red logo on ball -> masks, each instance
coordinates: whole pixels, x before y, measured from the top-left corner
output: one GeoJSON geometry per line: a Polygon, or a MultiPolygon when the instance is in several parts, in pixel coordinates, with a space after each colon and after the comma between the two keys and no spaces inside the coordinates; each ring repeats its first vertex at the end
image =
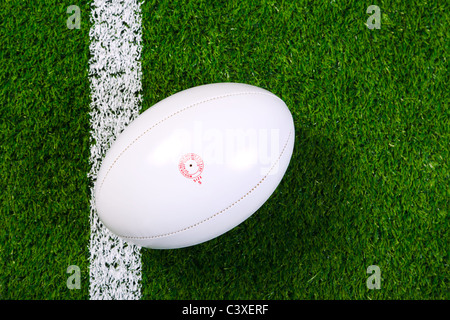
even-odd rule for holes
{"type": "Polygon", "coordinates": [[[204,163],[201,157],[196,154],[192,153],[188,153],[183,156],[180,160],[178,166],[180,172],[183,176],[201,184],[201,174],[204,168],[204,163]]]}

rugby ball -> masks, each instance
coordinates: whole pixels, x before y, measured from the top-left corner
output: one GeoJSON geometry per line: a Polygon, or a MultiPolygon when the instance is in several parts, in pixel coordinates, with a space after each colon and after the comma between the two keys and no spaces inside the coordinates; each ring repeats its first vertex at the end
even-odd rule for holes
{"type": "Polygon", "coordinates": [[[264,89],[246,84],[232,83],[219,83],[199,86],[179,92],[159,102],[144,112],[128,125],[111,146],[102,162],[95,185],[95,199],[98,215],[103,224],[112,232],[125,240],[143,247],[159,249],[181,248],[205,242],[226,232],[244,221],[261,207],[276,189],[287,169],[293,151],[295,132],[292,115],[284,102],[274,94],[264,89]]]}

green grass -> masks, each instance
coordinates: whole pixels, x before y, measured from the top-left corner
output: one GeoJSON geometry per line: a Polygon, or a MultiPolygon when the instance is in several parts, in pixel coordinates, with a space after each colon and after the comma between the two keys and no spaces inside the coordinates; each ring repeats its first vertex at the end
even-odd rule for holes
{"type": "MultiPolygon", "coordinates": [[[[448,54],[449,46],[449,5],[440,1],[415,2],[389,1],[336,1],[147,1],[142,5],[144,46],[142,55],[144,110],[175,92],[201,84],[230,81],[248,83],[268,89],[282,98],[291,110],[296,125],[296,140],[293,158],[282,183],[265,205],[247,221],[221,237],[197,246],[175,250],[143,250],[142,294],[147,299],[448,299],[449,273],[448,265],[450,177],[449,162],[450,126],[448,54]],[[366,8],[372,4],[380,6],[382,14],[381,30],[368,30],[366,8]],[[380,266],[382,280],[380,291],[366,288],[367,269],[371,264],[380,266]]],[[[46,0],[37,4],[32,1],[5,1],[0,8],[0,230],[0,299],[88,299],[89,179],[89,81],[87,72],[89,56],[89,5],[87,1],[64,4],[46,0]],[[82,20],[80,31],[66,28],[67,8],[71,4],[81,6],[82,20]],[[67,290],[68,265],[79,265],[82,273],[81,290],[67,290]]]]}
{"type": "MultiPolygon", "coordinates": [[[[58,299],[87,298],[88,288],[89,194],[89,182],[87,175],[89,168],[89,84],[87,72],[89,53],[88,23],[81,30],[69,30],[66,25],[68,5],[49,0],[38,2],[30,1],[3,1],[0,10],[0,204],[0,299],[58,299]],[[81,269],[83,290],[67,290],[66,281],[69,276],[66,272],[68,265],[78,265],[81,269]]],[[[90,7],[77,3],[87,13],[90,7]]]]}
{"type": "Polygon", "coordinates": [[[145,109],[166,96],[182,89],[206,83],[226,81],[243,82],[263,87],[282,97],[293,113],[296,129],[296,142],[293,158],[284,180],[269,201],[247,221],[224,236],[198,246],[181,250],[144,252],[144,299],[222,299],[226,298],[257,299],[415,299],[448,298],[448,230],[450,117],[448,87],[448,8],[437,2],[409,5],[398,2],[380,2],[383,18],[380,30],[369,30],[364,24],[369,16],[365,11],[371,3],[332,1],[321,4],[308,1],[276,2],[216,1],[210,6],[207,1],[148,2],[144,4],[144,29],[144,52],[143,56],[145,109]],[[367,268],[371,265],[379,265],[383,282],[380,290],[373,291],[366,288],[367,268]]]}

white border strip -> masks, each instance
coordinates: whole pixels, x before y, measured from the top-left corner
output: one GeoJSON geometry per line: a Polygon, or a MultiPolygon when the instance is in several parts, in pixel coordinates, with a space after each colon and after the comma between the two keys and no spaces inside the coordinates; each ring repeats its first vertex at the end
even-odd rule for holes
{"type": "MultiPolygon", "coordinates": [[[[141,82],[142,74],[140,60],[142,47],[141,10],[139,0],[93,0],[91,13],[90,48],[91,56],[89,70],[91,93],[91,152],[90,159],[92,166],[88,176],[95,182],[103,158],[108,148],[128,123],[138,116],[142,99],[140,93],[142,86],[141,82]]],[[[111,299],[124,300],[141,299],[141,259],[140,248],[134,245],[128,244],[108,231],[99,220],[95,207],[95,196],[93,186],[91,192],[91,205],[90,222],[91,226],[90,245],[90,299],[111,299]]]]}

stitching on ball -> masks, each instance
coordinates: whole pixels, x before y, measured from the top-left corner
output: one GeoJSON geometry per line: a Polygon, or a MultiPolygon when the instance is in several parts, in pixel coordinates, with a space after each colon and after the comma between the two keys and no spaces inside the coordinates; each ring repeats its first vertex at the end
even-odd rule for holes
{"type": "Polygon", "coordinates": [[[262,182],[266,179],[272,170],[281,158],[287,146],[292,134],[292,131],[290,131],[288,137],[284,146],[279,156],[272,166],[268,172],[256,185],[240,198],[227,207],[217,212],[211,216],[192,225],[179,230],[168,233],[153,236],[139,237],[126,236],[118,235],[124,239],[137,240],[142,240],[155,239],[169,236],[191,229],[196,227],[203,223],[208,221],[217,216],[228,210],[237,204],[244,199],[260,186],[262,182]]]}
{"type": "Polygon", "coordinates": [[[232,96],[244,95],[249,94],[256,94],[267,95],[276,98],[280,99],[273,94],[261,92],[239,92],[236,93],[219,96],[214,97],[201,101],[195,103],[185,107],[179,110],[159,121],[146,130],[137,137],[128,145],[124,148],[109,167],[107,171],[100,184],[98,193],[102,188],[104,183],[111,170],[116,163],[123,154],[135,143],[154,128],[160,124],[166,121],[174,116],[195,106],[197,106],[207,102],[224,98],[232,96]]]}

